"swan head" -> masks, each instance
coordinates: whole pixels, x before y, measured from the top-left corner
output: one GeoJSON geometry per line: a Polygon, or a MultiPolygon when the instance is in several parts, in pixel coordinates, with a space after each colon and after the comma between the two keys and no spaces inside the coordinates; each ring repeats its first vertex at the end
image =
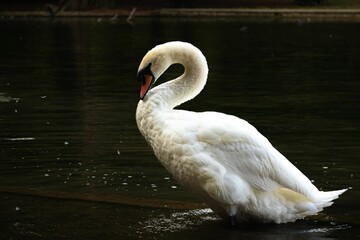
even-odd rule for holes
{"type": "Polygon", "coordinates": [[[155,82],[166,70],[171,64],[171,60],[166,48],[165,49],[164,44],[156,46],[152,49],[145,55],[140,64],[137,75],[137,79],[141,84],[140,99],[143,100],[148,91],[149,91],[155,82]]]}
{"type": "MultiPolygon", "coordinates": [[[[158,45],[149,51],[147,53],[143,58],[138,69],[137,78],[141,83],[140,99],[143,100],[159,77],[173,64],[181,64],[184,68],[184,73],[176,79],[170,80],[166,86],[162,88],[170,92],[167,96],[171,97],[171,103],[172,107],[177,106],[182,103],[191,99],[201,92],[206,82],[208,71],[206,59],[200,50],[191,44],[189,43],[178,41],[173,41],[158,45]]],[[[161,95],[164,97],[165,93],[161,95]]]]}

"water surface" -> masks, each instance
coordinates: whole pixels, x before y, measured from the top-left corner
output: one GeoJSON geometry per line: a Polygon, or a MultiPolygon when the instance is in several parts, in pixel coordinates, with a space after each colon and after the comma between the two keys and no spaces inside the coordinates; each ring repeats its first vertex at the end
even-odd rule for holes
{"type": "MultiPolygon", "coordinates": [[[[86,239],[131,239],[135,238],[158,239],[230,239],[234,238],[259,239],[297,239],[312,238],[341,239],[359,237],[359,160],[360,24],[351,22],[335,23],[298,21],[294,22],[264,22],[233,19],[137,19],[132,26],[123,19],[113,23],[107,19],[72,19],[68,20],[28,19],[0,19],[1,36],[0,81],[0,182],[1,234],[6,239],[86,239]],[[134,77],[142,56],[154,45],[171,40],[188,41],[199,47],[207,57],[210,71],[208,83],[202,93],[194,100],[185,104],[181,108],[194,111],[212,110],[235,115],[248,120],[321,189],[330,190],[350,188],[334,205],[318,217],[283,225],[251,225],[230,229],[212,213],[204,206],[178,185],[158,162],[137,130],[134,116],[139,94],[139,86],[134,77]]],[[[175,66],[161,80],[173,78],[181,72],[181,67],[175,66]]]]}

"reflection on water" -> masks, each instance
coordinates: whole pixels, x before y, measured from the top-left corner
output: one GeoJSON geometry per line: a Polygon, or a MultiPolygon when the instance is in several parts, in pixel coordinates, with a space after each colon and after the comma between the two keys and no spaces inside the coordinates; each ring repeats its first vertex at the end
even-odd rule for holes
{"type": "MultiPolygon", "coordinates": [[[[0,206],[3,218],[1,229],[2,236],[14,239],[30,237],[41,238],[98,238],[121,239],[142,237],[147,239],[170,238],[247,238],[298,238],[327,238],[340,239],[360,234],[358,228],[360,211],[356,201],[359,197],[359,119],[360,31],[358,23],[304,23],[260,22],[231,19],[187,19],[183,20],[161,19],[138,20],[134,26],[122,21],[115,23],[93,19],[49,20],[12,20],[0,19],[1,36],[0,81],[0,206]],[[159,43],[175,39],[188,41],[201,48],[208,60],[210,72],[207,86],[196,99],[180,107],[196,111],[214,110],[236,115],[247,120],[255,126],[321,189],[330,190],[351,187],[325,214],[320,220],[307,220],[279,226],[247,226],[232,230],[212,213],[204,210],[190,210],[202,206],[176,183],[156,159],[138,132],[134,119],[139,87],[135,75],[140,60],[147,50],[159,43]]],[[[168,79],[177,75],[182,69],[174,67],[163,79],[168,79]]]]}
{"type": "Polygon", "coordinates": [[[156,233],[159,235],[169,236],[181,239],[184,235],[188,238],[202,238],[206,237],[211,239],[236,238],[239,236],[246,237],[246,239],[282,239],[295,238],[304,239],[309,237],[319,239],[329,239],[330,233],[345,231],[351,231],[351,226],[347,224],[341,224],[334,222],[327,221],[322,222],[317,220],[309,220],[307,221],[301,220],[295,223],[281,225],[271,224],[247,224],[232,228],[227,227],[226,223],[221,221],[210,209],[195,210],[169,213],[167,213],[155,216],[143,222],[139,222],[140,227],[137,231],[140,236],[149,233],[156,233]],[[208,233],[211,229],[211,234],[208,233]]]}
{"type": "Polygon", "coordinates": [[[326,216],[321,220],[304,220],[294,223],[278,225],[272,224],[263,224],[257,225],[251,224],[239,226],[235,228],[229,228],[227,222],[223,222],[208,210],[174,210],[154,208],[128,207],[118,205],[95,203],[84,201],[61,201],[45,198],[36,198],[19,195],[8,195],[0,194],[2,213],[9,217],[2,221],[2,238],[7,239],[60,239],[64,238],[77,239],[156,239],[236,239],[240,238],[255,239],[351,239],[359,233],[356,225],[335,222],[326,216]]]}

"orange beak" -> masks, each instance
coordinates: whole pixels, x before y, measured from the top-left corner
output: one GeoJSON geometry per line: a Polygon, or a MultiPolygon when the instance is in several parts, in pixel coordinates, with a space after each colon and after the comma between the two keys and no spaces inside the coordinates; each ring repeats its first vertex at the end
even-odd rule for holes
{"type": "Polygon", "coordinates": [[[141,100],[144,99],[145,96],[151,87],[154,81],[154,77],[152,75],[144,74],[143,76],[142,85],[140,91],[140,98],[141,100]]]}

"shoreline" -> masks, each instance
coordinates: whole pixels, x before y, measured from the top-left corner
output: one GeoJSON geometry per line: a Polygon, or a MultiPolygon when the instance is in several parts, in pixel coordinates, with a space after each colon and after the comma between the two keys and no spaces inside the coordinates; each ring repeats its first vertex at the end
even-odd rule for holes
{"type": "Polygon", "coordinates": [[[317,8],[279,8],[275,9],[269,8],[197,8],[175,9],[170,9],[166,8],[162,9],[145,10],[143,9],[139,10],[135,8],[133,9],[117,9],[105,10],[83,11],[64,11],[53,15],[48,11],[6,11],[0,12],[0,18],[12,17],[42,18],[46,17],[63,18],[86,17],[90,18],[109,17],[109,18],[116,17],[134,18],[141,17],[173,17],[177,18],[196,17],[219,17],[260,18],[310,18],[335,20],[339,19],[356,20],[360,20],[360,9],[339,9],[317,8]]]}

